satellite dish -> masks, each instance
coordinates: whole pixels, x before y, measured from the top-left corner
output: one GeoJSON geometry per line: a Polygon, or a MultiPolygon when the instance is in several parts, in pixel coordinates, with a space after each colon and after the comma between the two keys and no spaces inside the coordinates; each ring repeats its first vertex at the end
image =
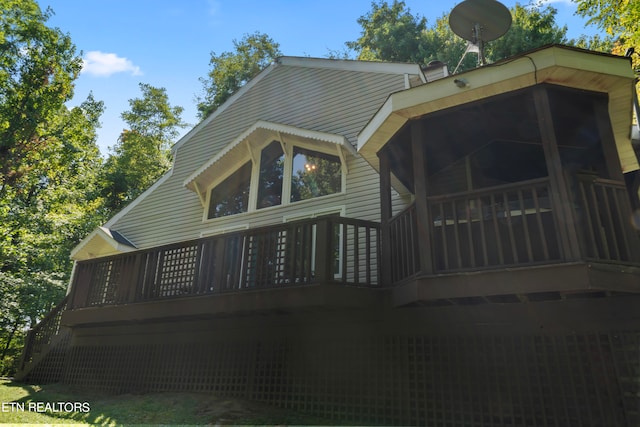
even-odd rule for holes
{"type": "Polygon", "coordinates": [[[499,38],[507,32],[511,25],[512,20],[510,10],[501,3],[495,0],[465,0],[454,7],[449,16],[449,24],[452,30],[455,34],[468,41],[467,49],[454,71],[454,74],[467,53],[474,51],[478,53],[478,65],[484,65],[485,61],[484,54],[484,43],[499,38]]]}

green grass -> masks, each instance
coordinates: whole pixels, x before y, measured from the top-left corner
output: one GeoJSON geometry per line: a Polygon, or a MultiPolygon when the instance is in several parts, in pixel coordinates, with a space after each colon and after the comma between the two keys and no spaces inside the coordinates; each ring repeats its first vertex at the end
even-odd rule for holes
{"type": "Polygon", "coordinates": [[[235,399],[228,399],[205,393],[155,393],[135,395],[107,395],[77,390],[58,384],[40,386],[15,383],[5,379],[0,381],[0,406],[0,423],[17,424],[69,424],[110,426],[138,424],[167,425],[273,425],[311,424],[326,425],[327,421],[257,403],[235,399]],[[89,412],[39,412],[36,406],[38,401],[42,407],[47,401],[50,405],[59,402],[88,402],[89,412]],[[24,404],[24,411],[20,409],[20,404],[24,404]]]}

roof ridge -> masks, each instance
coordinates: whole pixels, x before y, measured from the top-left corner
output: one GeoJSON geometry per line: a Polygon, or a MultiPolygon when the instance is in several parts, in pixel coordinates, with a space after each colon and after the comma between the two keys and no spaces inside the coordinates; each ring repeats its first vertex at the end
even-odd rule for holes
{"type": "Polygon", "coordinates": [[[314,57],[284,56],[279,56],[274,62],[281,65],[314,68],[326,68],[351,71],[397,74],[420,74],[421,70],[419,65],[415,63],[392,62],[351,59],[320,58],[314,57]]]}

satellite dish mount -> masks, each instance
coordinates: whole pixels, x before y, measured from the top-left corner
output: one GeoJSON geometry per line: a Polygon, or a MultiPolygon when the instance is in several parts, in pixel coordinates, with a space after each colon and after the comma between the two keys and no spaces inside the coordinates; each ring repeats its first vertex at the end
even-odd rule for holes
{"type": "Polygon", "coordinates": [[[484,47],[485,43],[499,38],[507,32],[511,25],[512,20],[510,11],[501,3],[495,0],[465,0],[454,7],[449,16],[449,24],[453,32],[457,35],[468,41],[466,49],[454,71],[455,74],[466,55],[470,52],[476,52],[478,55],[478,66],[485,65],[484,47]]]}

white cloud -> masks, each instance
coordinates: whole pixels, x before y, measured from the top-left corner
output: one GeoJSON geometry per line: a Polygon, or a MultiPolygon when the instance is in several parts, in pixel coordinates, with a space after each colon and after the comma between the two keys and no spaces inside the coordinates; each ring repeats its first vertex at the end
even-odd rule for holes
{"type": "Polygon", "coordinates": [[[130,73],[135,76],[142,75],[140,68],[132,63],[129,59],[120,57],[113,53],[106,53],[99,51],[89,51],[84,55],[83,62],[82,73],[103,77],[107,77],[113,74],[122,72],[126,73],[130,73]]]}

